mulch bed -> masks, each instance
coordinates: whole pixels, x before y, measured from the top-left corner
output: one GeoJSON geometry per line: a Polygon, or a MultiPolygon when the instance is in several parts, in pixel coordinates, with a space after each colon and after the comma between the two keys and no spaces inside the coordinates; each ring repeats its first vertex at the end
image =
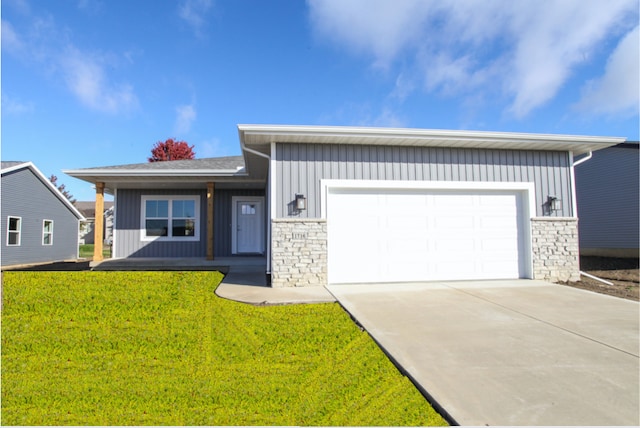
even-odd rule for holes
{"type": "Polygon", "coordinates": [[[626,299],[640,301],[640,277],[639,260],[630,258],[612,258],[585,256],[580,259],[581,270],[597,277],[613,283],[611,286],[581,275],[581,280],[576,282],[568,282],[563,284],[570,286],[626,299]]]}

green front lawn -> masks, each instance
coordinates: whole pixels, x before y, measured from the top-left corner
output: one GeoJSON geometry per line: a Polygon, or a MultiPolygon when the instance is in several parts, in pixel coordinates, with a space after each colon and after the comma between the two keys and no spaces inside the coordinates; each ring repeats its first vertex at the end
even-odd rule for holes
{"type": "MultiPolygon", "coordinates": [[[[94,254],[94,244],[81,244],[79,247],[79,258],[92,258],[94,254]]],[[[105,245],[103,248],[103,255],[106,259],[111,257],[111,248],[105,245]]]]}
{"type": "Polygon", "coordinates": [[[223,276],[216,272],[4,272],[4,305],[2,315],[2,425],[442,425],[446,422],[434,411],[407,378],[403,377],[364,331],[360,330],[338,304],[293,305],[256,307],[218,298],[213,292],[223,276]]]}

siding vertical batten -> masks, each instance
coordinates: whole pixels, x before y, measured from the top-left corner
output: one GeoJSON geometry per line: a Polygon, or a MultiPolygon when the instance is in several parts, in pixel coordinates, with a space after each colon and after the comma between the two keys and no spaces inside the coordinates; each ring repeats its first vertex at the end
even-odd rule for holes
{"type": "Polygon", "coordinates": [[[574,216],[571,201],[570,166],[567,153],[561,152],[496,150],[490,149],[464,149],[435,147],[397,147],[362,145],[352,147],[336,144],[324,144],[321,148],[313,144],[296,144],[295,154],[290,149],[291,143],[276,143],[276,162],[274,175],[277,180],[277,187],[281,192],[274,195],[276,218],[293,217],[288,214],[289,193],[295,189],[304,187],[309,194],[306,212],[296,216],[302,218],[321,218],[319,181],[324,179],[404,180],[489,182],[493,181],[510,182],[533,182],[535,186],[536,206],[534,212],[536,216],[550,215],[561,217],[574,216]],[[554,213],[544,213],[544,204],[551,191],[564,201],[562,210],[554,213]],[[308,166],[305,172],[304,168],[295,169],[294,164],[302,162],[308,166]]]}

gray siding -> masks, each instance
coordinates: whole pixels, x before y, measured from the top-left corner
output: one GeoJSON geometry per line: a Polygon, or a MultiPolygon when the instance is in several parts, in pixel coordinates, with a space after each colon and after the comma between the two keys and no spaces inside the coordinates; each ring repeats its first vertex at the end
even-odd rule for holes
{"type": "Polygon", "coordinates": [[[569,154],[565,152],[556,152],[410,147],[346,145],[276,144],[276,153],[277,217],[321,218],[320,195],[320,179],[392,180],[423,181],[530,182],[535,183],[537,216],[549,215],[546,209],[547,196],[552,195],[562,200],[563,210],[550,214],[554,216],[572,216],[572,203],[569,154]],[[291,212],[290,207],[297,192],[307,196],[307,210],[297,213],[291,212]]]}
{"type": "Polygon", "coordinates": [[[63,202],[29,168],[26,168],[3,174],[1,181],[1,219],[0,224],[1,256],[2,266],[48,262],[75,259],[78,255],[78,240],[79,222],[77,218],[63,202]],[[8,216],[22,217],[21,242],[20,246],[7,246],[7,222],[8,216]],[[53,245],[48,246],[42,245],[43,219],[54,220],[53,245]]]}
{"type": "MultiPolygon", "coordinates": [[[[206,257],[206,239],[207,235],[206,214],[206,190],[137,190],[122,189],[117,192],[115,229],[116,237],[115,241],[117,257],[206,257]],[[141,195],[200,195],[200,240],[192,242],[155,242],[141,241],[140,237],[141,219],[141,195]]],[[[232,209],[231,200],[232,196],[264,196],[264,190],[235,190],[221,189],[214,192],[214,257],[223,257],[231,255],[231,217],[232,209]]]]}
{"type": "Polygon", "coordinates": [[[639,249],[639,215],[640,211],[639,198],[639,152],[637,144],[624,144],[618,146],[594,152],[593,158],[575,167],[576,189],[578,210],[580,247],[594,249],[639,249]]]}

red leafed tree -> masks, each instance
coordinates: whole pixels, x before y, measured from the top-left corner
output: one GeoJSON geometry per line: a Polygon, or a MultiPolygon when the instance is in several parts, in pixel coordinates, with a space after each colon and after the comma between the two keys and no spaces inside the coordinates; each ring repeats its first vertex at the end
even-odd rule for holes
{"type": "Polygon", "coordinates": [[[193,159],[195,158],[195,153],[193,150],[193,146],[189,146],[185,141],[176,141],[172,138],[170,138],[165,141],[158,141],[153,147],[151,151],[151,157],[147,158],[149,162],[155,162],[176,160],[193,159]]]}

